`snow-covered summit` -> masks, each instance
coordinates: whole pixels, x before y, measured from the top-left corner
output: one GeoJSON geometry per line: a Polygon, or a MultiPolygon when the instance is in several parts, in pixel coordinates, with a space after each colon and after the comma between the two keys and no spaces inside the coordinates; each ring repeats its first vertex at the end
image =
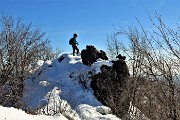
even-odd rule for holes
{"type": "MultiPolygon", "coordinates": [[[[25,86],[23,96],[23,101],[26,107],[21,109],[26,109],[32,111],[36,111],[36,113],[46,115],[55,115],[54,117],[62,117],[61,115],[68,117],[75,120],[100,120],[98,119],[105,120],[118,120],[120,119],[113,115],[112,116],[110,108],[104,106],[94,97],[93,92],[90,86],[91,81],[90,76],[93,72],[99,72],[99,67],[102,64],[110,65],[109,61],[104,61],[100,60],[96,63],[90,67],[82,64],[81,57],[79,56],[75,56],[68,54],[63,54],[61,59],[57,59],[50,61],[40,61],[37,63],[39,67],[35,71],[33,75],[25,81],[25,86]],[[90,72],[91,70],[91,74],[89,74],[90,72]]],[[[0,114],[0,118],[7,120],[6,114],[0,114]]],[[[19,120],[22,118],[17,117],[13,117],[13,120],[19,120]]],[[[0,112],[5,108],[1,107],[0,112]]],[[[53,117],[50,119],[54,119],[53,117]]],[[[30,119],[32,118],[27,118],[30,119]]]]}

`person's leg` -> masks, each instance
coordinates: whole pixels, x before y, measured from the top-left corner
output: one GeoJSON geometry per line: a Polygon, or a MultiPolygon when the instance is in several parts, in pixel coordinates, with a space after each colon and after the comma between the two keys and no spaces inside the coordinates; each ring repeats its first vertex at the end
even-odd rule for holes
{"type": "Polygon", "coordinates": [[[73,50],[73,56],[75,56],[75,51],[76,47],[74,46],[72,46],[73,50]]]}
{"type": "Polygon", "coordinates": [[[76,45],[77,55],[79,54],[79,50],[77,46],[76,45]]]}

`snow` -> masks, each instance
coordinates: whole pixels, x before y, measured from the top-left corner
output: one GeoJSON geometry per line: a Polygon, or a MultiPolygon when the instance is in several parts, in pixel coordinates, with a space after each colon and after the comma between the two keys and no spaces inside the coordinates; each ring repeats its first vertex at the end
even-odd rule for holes
{"type": "Polygon", "coordinates": [[[61,114],[57,114],[54,116],[38,115],[32,115],[28,114],[21,110],[19,110],[15,108],[8,108],[0,106],[0,120],[69,120],[62,115],[61,114]]]}
{"type": "Polygon", "coordinates": [[[80,114],[79,113],[81,120],[118,120],[120,119],[111,114],[111,111],[108,107],[102,106],[93,107],[86,104],[82,104],[78,106],[77,110],[80,114]]]}
{"type": "Polygon", "coordinates": [[[0,120],[37,120],[41,119],[46,120],[46,119],[50,120],[54,120],[58,119],[65,120],[68,118],[75,120],[121,120],[111,113],[111,109],[103,105],[97,100],[93,94],[93,91],[90,86],[91,79],[89,79],[90,75],[89,76],[89,71],[96,73],[100,72],[99,68],[103,64],[110,66],[113,64],[108,61],[99,60],[90,67],[82,64],[80,56],[75,56],[68,54],[63,54],[64,58],[61,62],[57,59],[50,61],[39,61],[33,64],[35,66],[35,70],[33,75],[25,81],[25,86],[23,94],[23,98],[22,102],[24,102],[26,109],[35,112],[39,115],[31,115],[24,112],[24,111],[13,108],[7,108],[0,106],[0,120]]]}
{"type": "Polygon", "coordinates": [[[102,71],[100,71],[100,67],[103,65],[112,66],[112,62],[105,60],[104,60],[98,59],[100,60],[96,60],[98,61],[94,63],[91,67],[92,70],[93,68],[96,72],[96,74],[102,71]]]}

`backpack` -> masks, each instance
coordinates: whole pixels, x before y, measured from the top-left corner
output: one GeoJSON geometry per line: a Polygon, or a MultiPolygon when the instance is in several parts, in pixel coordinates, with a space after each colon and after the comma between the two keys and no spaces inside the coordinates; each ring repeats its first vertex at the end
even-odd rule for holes
{"type": "Polygon", "coordinates": [[[72,37],[69,41],[69,45],[72,45],[73,43],[73,39],[72,37]]]}

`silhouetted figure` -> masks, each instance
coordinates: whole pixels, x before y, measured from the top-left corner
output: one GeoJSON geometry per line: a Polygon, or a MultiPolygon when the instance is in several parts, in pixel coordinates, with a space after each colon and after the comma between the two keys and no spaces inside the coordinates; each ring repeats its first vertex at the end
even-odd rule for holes
{"type": "Polygon", "coordinates": [[[73,56],[75,56],[75,50],[77,53],[78,56],[79,50],[77,46],[78,44],[76,40],[77,36],[76,32],[75,34],[74,32],[73,38],[70,39],[69,44],[72,45],[73,52],[73,56]]]}

